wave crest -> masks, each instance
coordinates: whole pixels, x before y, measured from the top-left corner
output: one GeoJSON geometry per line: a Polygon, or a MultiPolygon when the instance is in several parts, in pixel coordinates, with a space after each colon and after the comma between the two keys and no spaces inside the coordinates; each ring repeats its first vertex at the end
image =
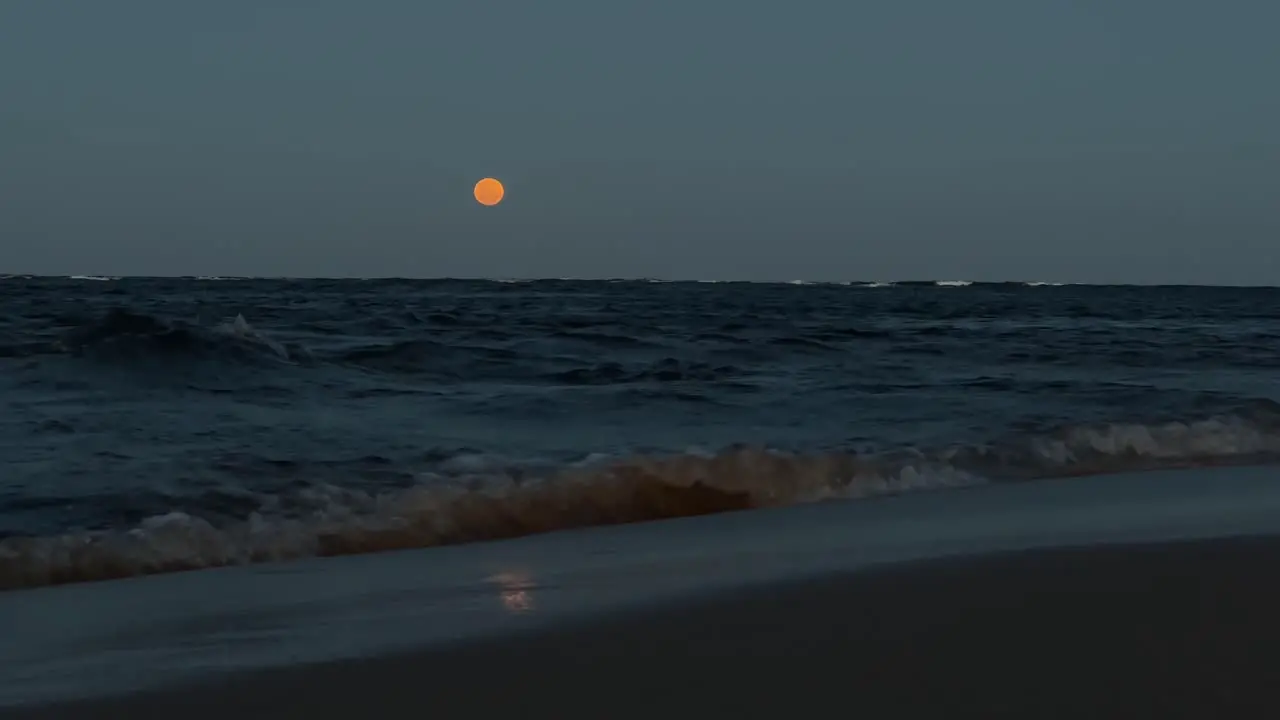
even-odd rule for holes
{"type": "Polygon", "coordinates": [[[56,345],[55,349],[104,360],[170,356],[176,354],[195,356],[235,358],[244,361],[271,361],[298,362],[307,359],[306,349],[277,342],[252,326],[240,315],[209,327],[177,321],[165,321],[147,314],[114,309],[98,320],[84,324],[65,334],[56,345]]]}

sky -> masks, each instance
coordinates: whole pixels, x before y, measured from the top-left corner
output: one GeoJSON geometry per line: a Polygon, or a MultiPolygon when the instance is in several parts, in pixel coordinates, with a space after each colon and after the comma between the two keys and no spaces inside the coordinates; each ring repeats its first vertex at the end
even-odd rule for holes
{"type": "Polygon", "coordinates": [[[0,19],[0,273],[151,275],[486,277],[651,277],[675,279],[842,280],[940,279],[1280,285],[1280,4],[1272,0],[945,0],[601,2],[597,0],[219,0],[4,0],[0,19]],[[485,175],[503,180],[507,196],[496,208],[477,205],[470,188],[485,175]]]}

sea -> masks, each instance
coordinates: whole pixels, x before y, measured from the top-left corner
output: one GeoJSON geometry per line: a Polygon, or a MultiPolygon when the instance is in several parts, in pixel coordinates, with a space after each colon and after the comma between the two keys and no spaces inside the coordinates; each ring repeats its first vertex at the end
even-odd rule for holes
{"type": "Polygon", "coordinates": [[[789,505],[870,502],[887,495],[1189,467],[1268,464],[1280,460],[1280,288],[1073,285],[949,281],[814,283],[667,282],[654,280],[481,280],[62,277],[0,276],[0,590],[285,560],[452,545],[589,527],[789,505]]]}

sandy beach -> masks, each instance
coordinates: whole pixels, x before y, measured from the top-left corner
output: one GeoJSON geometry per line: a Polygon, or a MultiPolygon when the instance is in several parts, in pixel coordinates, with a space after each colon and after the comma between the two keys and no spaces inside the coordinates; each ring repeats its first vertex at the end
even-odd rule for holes
{"type": "Polygon", "coordinates": [[[323,561],[295,567],[202,572],[5,594],[0,603],[30,647],[5,656],[8,698],[22,690],[18,661],[45,669],[24,676],[63,693],[0,706],[6,718],[384,718],[536,716],[551,717],[748,717],[845,715],[867,717],[1259,717],[1280,711],[1280,646],[1277,513],[1270,468],[1143,474],[991,488],[641,525],[458,548],[323,561]],[[541,570],[527,586],[466,594],[465,569],[492,568],[499,557],[541,570]],[[391,621],[406,641],[331,653],[308,638],[372,630],[354,616],[391,621]],[[102,668],[154,675],[150,686],[73,694],[95,652],[102,668]],[[307,582],[346,582],[326,598],[307,582]],[[186,674],[158,680],[160,668],[186,663],[186,674]],[[133,627],[109,614],[111,608],[132,610],[133,627]],[[164,618],[167,605],[181,605],[181,623],[164,618]],[[228,593],[192,609],[216,585],[228,593]],[[230,600],[252,596],[257,615],[230,600]],[[60,671],[40,659],[62,654],[60,671]],[[260,612],[274,601],[293,611],[260,612]],[[69,606],[99,617],[73,618],[69,606]],[[311,605],[286,598],[291,587],[311,605]]]}
{"type": "Polygon", "coordinates": [[[409,654],[272,671],[126,698],[11,713],[16,718],[335,718],[508,717],[529,712],[541,717],[811,717],[837,713],[873,717],[1235,717],[1280,711],[1280,631],[1275,618],[1280,589],[1274,569],[1280,557],[1280,540],[1269,537],[1098,548],[1045,550],[923,562],[755,589],[610,616],[552,629],[409,654]]]}

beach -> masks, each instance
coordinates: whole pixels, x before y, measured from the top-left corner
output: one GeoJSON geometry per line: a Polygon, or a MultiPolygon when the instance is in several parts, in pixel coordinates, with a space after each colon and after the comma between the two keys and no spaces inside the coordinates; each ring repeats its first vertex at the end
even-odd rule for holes
{"type": "Polygon", "coordinates": [[[1232,468],[1091,477],[683,519],[464,546],[46,588],[0,594],[0,612],[26,630],[2,655],[3,716],[16,718],[173,717],[477,717],[521,713],[560,717],[743,716],[869,714],[873,717],[1224,717],[1274,710],[1280,647],[1274,612],[1280,592],[1273,568],[1280,553],[1280,491],[1271,468],[1232,468]],[[205,592],[216,583],[222,599],[205,592]]]}
{"type": "Polygon", "coordinates": [[[1094,549],[1049,550],[934,562],[754,590],[596,620],[580,625],[410,654],[264,672],[171,691],[13,714],[14,718],[210,718],[416,718],[442,712],[448,717],[499,717],[528,713],[551,717],[813,717],[838,712],[880,717],[1221,717],[1279,710],[1280,632],[1275,619],[1280,583],[1257,572],[1280,559],[1280,540],[1270,537],[1094,549]]]}

